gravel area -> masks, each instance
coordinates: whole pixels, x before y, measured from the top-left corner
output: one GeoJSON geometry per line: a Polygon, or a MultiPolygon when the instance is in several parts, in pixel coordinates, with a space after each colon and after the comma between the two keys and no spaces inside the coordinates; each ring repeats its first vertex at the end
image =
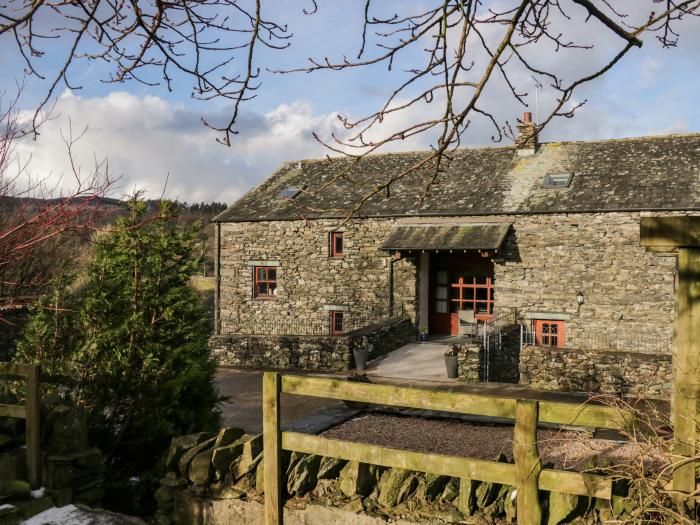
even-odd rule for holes
{"type": "MultiPolygon", "coordinates": [[[[446,419],[436,419],[380,414],[366,414],[328,429],[322,434],[326,437],[414,451],[493,460],[502,452],[512,461],[513,426],[478,424],[446,419]]],[[[639,457],[638,449],[632,444],[602,439],[592,439],[589,434],[576,432],[538,429],[538,443],[543,463],[558,469],[585,470],[591,458],[597,458],[597,465],[629,463],[639,457]]]]}

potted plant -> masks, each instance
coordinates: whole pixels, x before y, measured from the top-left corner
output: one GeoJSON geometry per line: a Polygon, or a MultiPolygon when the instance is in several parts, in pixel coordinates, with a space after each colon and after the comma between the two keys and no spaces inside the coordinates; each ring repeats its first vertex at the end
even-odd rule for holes
{"type": "Polygon", "coordinates": [[[456,345],[450,345],[444,355],[447,374],[447,378],[458,378],[458,349],[456,345]]]}
{"type": "Polygon", "coordinates": [[[353,349],[353,353],[355,364],[355,369],[359,371],[364,371],[366,367],[368,356],[373,347],[366,336],[364,336],[361,341],[359,345],[356,345],[353,349]]]}
{"type": "Polygon", "coordinates": [[[426,343],[428,340],[429,334],[428,327],[424,327],[426,326],[420,328],[420,332],[419,337],[421,343],[426,343]]]}

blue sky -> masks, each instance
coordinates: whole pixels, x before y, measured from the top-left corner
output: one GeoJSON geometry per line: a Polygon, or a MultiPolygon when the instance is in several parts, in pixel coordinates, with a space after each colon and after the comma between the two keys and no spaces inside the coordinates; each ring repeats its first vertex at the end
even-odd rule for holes
{"type": "MultiPolygon", "coordinates": [[[[382,65],[364,70],[279,75],[263,72],[263,85],[257,98],[246,105],[239,126],[241,132],[229,149],[216,143],[216,134],[201,125],[200,117],[226,119],[230,109],[225,101],[202,102],[191,100],[189,79],[176,76],[172,93],[161,87],[147,87],[136,83],[110,84],[101,82],[109,70],[101,63],[76,64],[70,78],[83,89],[70,91],[60,87],[54,120],[46,124],[38,141],[24,140],[17,151],[31,162],[34,173],[59,177],[67,169],[65,148],[60,138],[70,124],[74,130],[89,127],[76,148],[80,161],[88,166],[94,157],[109,159],[114,173],[121,176],[121,194],[138,187],[158,196],[164,189],[167,196],[187,200],[221,200],[229,203],[270,174],[282,161],[325,155],[324,149],[310,136],[315,130],[325,137],[338,128],[337,113],[359,116],[372,110],[383,101],[400,74],[400,66],[414,62],[421,57],[415,52],[403,58],[391,74],[382,65]]],[[[585,87],[576,98],[589,100],[574,118],[555,121],[544,133],[544,140],[597,139],[677,132],[699,132],[700,122],[698,51],[700,47],[700,23],[695,18],[685,23],[678,48],[663,50],[649,34],[642,49],[633,51],[607,76],[585,87]]],[[[361,20],[360,2],[320,1],[318,14],[306,17],[301,10],[308,2],[277,0],[273,4],[277,18],[285,20],[294,36],[291,48],[281,52],[264,51],[259,61],[280,68],[303,65],[308,57],[338,57],[356,52],[361,20]]],[[[574,35],[597,45],[591,53],[556,53],[545,47],[535,50],[538,61],[572,76],[587,71],[619,48],[619,43],[605,30],[593,22],[575,27],[574,35]]],[[[14,80],[21,78],[23,67],[11,38],[0,38],[1,88],[12,93],[14,80]]],[[[495,85],[486,104],[503,118],[512,121],[526,109],[507,96],[501,86],[495,85]]],[[[47,55],[36,63],[41,71],[48,73],[58,68],[68,48],[54,39],[43,45],[47,55]]],[[[23,94],[22,107],[29,111],[45,94],[48,82],[30,78],[23,94]]],[[[488,145],[493,131],[484,123],[476,122],[464,142],[468,145],[488,145]]],[[[394,149],[428,148],[431,139],[426,137],[397,145],[394,149]]],[[[634,15],[643,12],[638,6],[651,1],[620,0],[634,15]]],[[[540,95],[542,113],[552,104],[552,93],[546,89],[540,95]]],[[[402,3],[385,2],[387,10],[402,3]]],[[[534,94],[527,98],[534,112],[534,94]]],[[[433,111],[425,107],[416,111],[433,111]]]]}

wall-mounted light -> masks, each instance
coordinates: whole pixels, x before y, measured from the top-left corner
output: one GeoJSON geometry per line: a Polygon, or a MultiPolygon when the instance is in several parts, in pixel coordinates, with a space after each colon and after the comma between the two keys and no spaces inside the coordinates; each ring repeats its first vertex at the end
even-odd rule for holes
{"type": "Polygon", "coordinates": [[[585,299],[584,292],[582,291],[578,291],[576,296],[576,300],[577,304],[579,307],[585,303],[585,299]]]}

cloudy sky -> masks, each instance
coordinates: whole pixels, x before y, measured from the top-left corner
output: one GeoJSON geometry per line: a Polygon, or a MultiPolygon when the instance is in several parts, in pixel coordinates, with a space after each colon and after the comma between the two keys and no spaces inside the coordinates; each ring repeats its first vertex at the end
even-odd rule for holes
{"type": "MultiPolygon", "coordinates": [[[[79,163],[89,166],[94,158],[108,158],[112,171],[121,177],[119,195],[138,187],[154,195],[164,194],[184,201],[232,201],[270,174],[281,162],[325,155],[324,149],[311,137],[314,131],[325,137],[340,131],[337,114],[359,117],[380,105],[403,74],[398,66],[390,73],[382,67],[333,73],[279,75],[263,71],[259,95],[244,107],[231,148],[218,144],[216,133],[202,125],[202,118],[221,123],[230,113],[230,105],[224,101],[198,102],[191,98],[191,80],[175,76],[172,90],[132,83],[110,84],[102,82],[110,70],[103,63],[78,63],[71,72],[72,83],[82,89],[59,88],[52,119],[43,126],[38,139],[23,139],[17,151],[30,162],[34,174],[59,178],[68,168],[62,136],[88,129],[75,148],[79,163]]],[[[544,133],[544,140],[578,140],[700,131],[700,104],[696,101],[700,88],[700,19],[690,19],[678,27],[682,31],[679,46],[663,50],[651,34],[645,37],[642,49],[632,51],[616,69],[576,94],[576,101],[588,100],[573,119],[555,120],[544,133]]],[[[361,24],[360,2],[320,1],[317,15],[305,16],[298,0],[274,0],[274,17],[287,23],[294,36],[290,48],[280,52],[264,51],[259,59],[273,68],[303,65],[308,57],[336,57],[356,52],[361,24]]],[[[569,29],[569,37],[594,46],[593,50],[556,53],[550,45],[530,49],[530,57],[570,79],[590,71],[620,49],[620,42],[593,20],[569,29]]],[[[6,35],[0,39],[1,89],[11,94],[25,67],[13,41],[6,35]]],[[[484,106],[512,124],[525,108],[509,96],[501,80],[494,81],[484,106]]],[[[36,63],[41,73],[55,72],[67,50],[59,39],[44,43],[46,55],[36,63]]],[[[45,94],[49,82],[30,77],[20,103],[28,115],[45,94]]],[[[465,139],[467,145],[488,145],[494,130],[485,122],[475,121],[465,139]]],[[[386,130],[398,127],[418,117],[426,118],[440,107],[425,105],[385,123],[386,130]]],[[[620,0],[616,3],[634,19],[647,15],[653,0],[620,0]]],[[[394,145],[392,149],[412,149],[430,147],[430,135],[394,145]]],[[[534,84],[525,73],[514,72],[523,89],[530,92],[527,99],[534,113],[534,84]]],[[[553,103],[553,93],[545,87],[538,96],[542,114],[553,103]]],[[[417,51],[402,57],[404,66],[421,58],[417,51]]],[[[427,2],[385,2],[388,8],[427,2]]]]}

